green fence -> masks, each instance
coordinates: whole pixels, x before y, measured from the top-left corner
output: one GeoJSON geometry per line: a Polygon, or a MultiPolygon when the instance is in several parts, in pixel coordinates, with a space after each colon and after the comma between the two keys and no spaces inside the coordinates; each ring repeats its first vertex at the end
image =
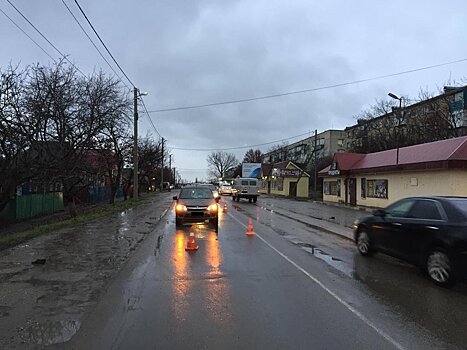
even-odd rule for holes
{"type": "Polygon", "coordinates": [[[18,196],[16,199],[16,219],[25,219],[33,217],[42,215],[51,214],[55,212],[60,211],[64,209],[63,202],[63,192],[51,192],[53,193],[39,194],[35,194],[24,196],[18,196]]]}

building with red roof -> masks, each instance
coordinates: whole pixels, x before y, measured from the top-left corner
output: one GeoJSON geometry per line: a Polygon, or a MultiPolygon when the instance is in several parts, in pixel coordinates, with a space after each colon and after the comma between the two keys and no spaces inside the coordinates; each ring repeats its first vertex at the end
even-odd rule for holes
{"type": "Polygon", "coordinates": [[[467,136],[455,138],[367,154],[351,153],[335,153],[332,164],[319,172],[319,176],[323,178],[323,199],[326,201],[373,207],[384,207],[399,199],[409,196],[424,195],[444,195],[467,196],[467,136]]]}

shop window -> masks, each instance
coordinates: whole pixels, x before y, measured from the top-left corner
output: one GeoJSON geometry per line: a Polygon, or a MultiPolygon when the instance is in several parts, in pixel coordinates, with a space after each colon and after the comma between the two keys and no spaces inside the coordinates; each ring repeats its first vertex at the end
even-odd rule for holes
{"type": "Polygon", "coordinates": [[[366,178],[361,178],[361,198],[365,199],[366,197],[366,178]]]}
{"type": "Polygon", "coordinates": [[[323,184],[323,193],[326,195],[330,195],[330,182],[328,181],[324,181],[323,184]]]}
{"type": "Polygon", "coordinates": [[[388,198],[388,180],[384,180],[379,179],[375,180],[366,180],[366,185],[367,183],[366,190],[366,197],[371,198],[388,198]]]}
{"type": "Polygon", "coordinates": [[[340,196],[340,180],[336,180],[338,181],[325,181],[323,184],[323,190],[324,194],[329,195],[340,196]]]}

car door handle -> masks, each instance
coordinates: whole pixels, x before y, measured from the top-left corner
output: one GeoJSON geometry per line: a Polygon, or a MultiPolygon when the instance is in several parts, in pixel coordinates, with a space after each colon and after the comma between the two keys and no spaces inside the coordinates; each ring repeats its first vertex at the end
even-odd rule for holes
{"type": "Polygon", "coordinates": [[[426,226],[427,229],[436,230],[440,229],[439,228],[435,226],[426,226]]]}
{"type": "Polygon", "coordinates": [[[393,225],[396,226],[402,226],[402,224],[397,222],[394,222],[393,225]]]}

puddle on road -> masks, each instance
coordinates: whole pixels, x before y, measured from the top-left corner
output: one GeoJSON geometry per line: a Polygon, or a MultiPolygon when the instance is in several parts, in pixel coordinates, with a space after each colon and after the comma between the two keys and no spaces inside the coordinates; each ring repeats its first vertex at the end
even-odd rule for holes
{"type": "Polygon", "coordinates": [[[245,210],[238,205],[237,204],[233,204],[234,209],[240,212],[244,212],[245,210]]]}
{"type": "Polygon", "coordinates": [[[24,330],[26,336],[31,343],[42,346],[46,346],[59,343],[63,343],[71,339],[72,336],[79,330],[81,323],[77,320],[62,320],[58,321],[50,320],[43,321],[34,323],[24,330]]]}
{"type": "Polygon", "coordinates": [[[160,253],[160,249],[162,244],[162,239],[163,241],[164,234],[160,234],[162,235],[159,235],[157,239],[155,248],[154,253],[155,257],[156,256],[160,253]]]}
{"type": "Polygon", "coordinates": [[[355,274],[354,270],[348,266],[345,262],[340,259],[334,257],[325,252],[321,249],[311,244],[300,241],[298,237],[292,236],[288,236],[287,239],[294,244],[301,247],[306,251],[315,257],[325,262],[332,267],[338,270],[348,276],[354,278],[355,274]]]}

